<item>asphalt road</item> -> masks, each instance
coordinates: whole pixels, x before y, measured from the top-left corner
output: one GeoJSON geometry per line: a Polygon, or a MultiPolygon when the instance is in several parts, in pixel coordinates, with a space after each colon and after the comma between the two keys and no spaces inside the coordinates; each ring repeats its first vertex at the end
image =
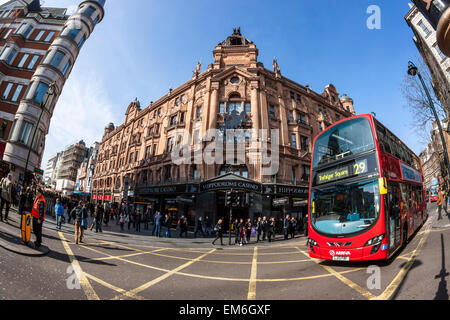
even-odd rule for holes
{"type": "Polygon", "coordinates": [[[109,299],[168,300],[345,300],[389,299],[404,300],[417,299],[434,300],[449,300],[448,285],[450,262],[450,219],[446,216],[438,223],[436,205],[429,205],[429,220],[411,240],[407,247],[388,263],[379,264],[369,263],[334,263],[309,259],[305,238],[258,245],[252,244],[242,247],[212,246],[209,239],[158,239],[144,235],[108,231],[102,234],[87,233],[84,245],[74,245],[73,226],[65,225],[61,232],[55,230],[52,222],[46,222],[43,241],[50,249],[50,253],[42,257],[28,257],[0,248],[0,299],[63,300],[109,299]]]}

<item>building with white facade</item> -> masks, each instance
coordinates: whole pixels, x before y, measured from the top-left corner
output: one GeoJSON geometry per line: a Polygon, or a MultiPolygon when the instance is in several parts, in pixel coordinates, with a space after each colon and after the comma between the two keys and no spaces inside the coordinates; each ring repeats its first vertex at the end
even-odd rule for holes
{"type": "Polygon", "coordinates": [[[57,171],[57,166],[59,158],[62,156],[62,153],[57,153],[57,154],[50,158],[47,163],[44,173],[44,178],[43,176],[44,183],[48,186],[52,186],[56,179],[57,171]]]}
{"type": "Polygon", "coordinates": [[[83,45],[103,18],[105,0],[90,0],[82,1],[74,14],[70,16],[66,15],[66,9],[40,7],[40,0],[12,0],[0,6],[0,24],[1,28],[0,39],[0,123],[4,128],[0,137],[0,151],[5,163],[16,165],[15,180],[24,181],[26,168],[30,173],[40,167],[42,155],[45,147],[45,138],[48,133],[52,116],[58,99],[69,76],[83,45]]]}

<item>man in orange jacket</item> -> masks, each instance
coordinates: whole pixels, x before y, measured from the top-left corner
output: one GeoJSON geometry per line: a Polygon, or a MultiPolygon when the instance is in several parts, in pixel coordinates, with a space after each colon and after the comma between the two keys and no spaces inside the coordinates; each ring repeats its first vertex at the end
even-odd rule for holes
{"type": "Polygon", "coordinates": [[[438,192],[438,198],[437,202],[438,210],[438,220],[441,220],[442,218],[441,212],[443,203],[443,199],[442,188],[440,188],[438,192]]]}
{"type": "Polygon", "coordinates": [[[36,237],[35,246],[37,248],[41,247],[42,241],[42,226],[45,219],[45,212],[46,202],[41,188],[38,188],[36,197],[34,201],[32,209],[33,223],[33,231],[36,237]]]}

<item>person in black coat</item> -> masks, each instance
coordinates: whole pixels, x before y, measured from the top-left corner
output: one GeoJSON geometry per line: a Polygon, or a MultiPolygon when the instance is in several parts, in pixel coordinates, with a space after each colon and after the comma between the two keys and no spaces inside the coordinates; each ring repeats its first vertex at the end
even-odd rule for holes
{"type": "Polygon", "coordinates": [[[239,244],[240,236],[239,220],[237,218],[234,223],[235,240],[235,245],[238,245],[239,244]]]}
{"type": "Polygon", "coordinates": [[[283,221],[284,240],[288,240],[289,235],[290,231],[290,216],[288,215],[286,215],[286,217],[283,221]]]}
{"type": "Polygon", "coordinates": [[[252,226],[251,219],[248,219],[246,224],[245,225],[246,231],[246,235],[247,245],[250,242],[251,236],[253,229],[252,231],[252,226]]]}
{"type": "Polygon", "coordinates": [[[269,224],[268,226],[269,222],[268,220],[267,222],[267,218],[268,217],[264,216],[261,224],[262,228],[262,231],[263,235],[262,240],[264,241],[266,240],[267,232],[268,234],[269,224]]]}
{"type": "Polygon", "coordinates": [[[295,218],[293,217],[292,216],[290,223],[290,234],[292,239],[296,238],[295,237],[295,235],[297,227],[297,223],[295,218]]]}
{"type": "Polygon", "coordinates": [[[213,242],[212,241],[213,246],[217,240],[220,239],[222,247],[224,245],[223,242],[223,221],[224,220],[220,219],[214,229],[215,233],[216,231],[217,236],[213,242]]]}
{"type": "Polygon", "coordinates": [[[259,216],[256,224],[257,241],[257,242],[261,241],[260,236],[261,238],[262,228],[262,218],[260,217],[259,216]]]}
{"type": "Polygon", "coordinates": [[[101,232],[102,232],[102,226],[103,220],[104,210],[102,205],[98,204],[95,210],[95,225],[96,233],[101,232]]]}
{"type": "Polygon", "coordinates": [[[203,225],[202,217],[201,216],[197,218],[195,222],[194,233],[194,238],[198,237],[197,236],[198,231],[199,232],[201,233],[203,238],[205,237],[205,235],[203,231],[202,225],[203,225]]]}
{"type": "Polygon", "coordinates": [[[171,228],[172,220],[169,214],[167,214],[165,215],[164,224],[166,228],[165,237],[170,238],[171,236],[170,230],[171,228]]]}
{"type": "Polygon", "coordinates": [[[140,232],[141,222],[141,216],[140,211],[141,210],[137,209],[135,211],[135,230],[138,232],[140,232]]]}
{"type": "Polygon", "coordinates": [[[272,236],[274,235],[275,229],[275,225],[276,223],[275,218],[271,217],[267,225],[268,232],[268,241],[271,242],[272,242],[272,236]]]}

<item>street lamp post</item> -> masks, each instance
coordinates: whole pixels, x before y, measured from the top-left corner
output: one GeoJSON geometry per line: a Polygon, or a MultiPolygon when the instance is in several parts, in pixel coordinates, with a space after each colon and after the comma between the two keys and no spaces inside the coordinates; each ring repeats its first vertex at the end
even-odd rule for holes
{"type": "Polygon", "coordinates": [[[446,167],[447,176],[449,175],[450,171],[449,172],[450,164],[448,156],[447,148],[440,120],[437,113],[433,102],[430,94],[420,73],[417,68],[413,62],[409,61],[408,64],[408,73],[410,76],[414,76],[418,75],[419,78],[426,93],[427,97],[429,101],[430,108],[431,108],[435,118],[437,124],[441,139],[444,152],[444,156],[446,167]]]}

